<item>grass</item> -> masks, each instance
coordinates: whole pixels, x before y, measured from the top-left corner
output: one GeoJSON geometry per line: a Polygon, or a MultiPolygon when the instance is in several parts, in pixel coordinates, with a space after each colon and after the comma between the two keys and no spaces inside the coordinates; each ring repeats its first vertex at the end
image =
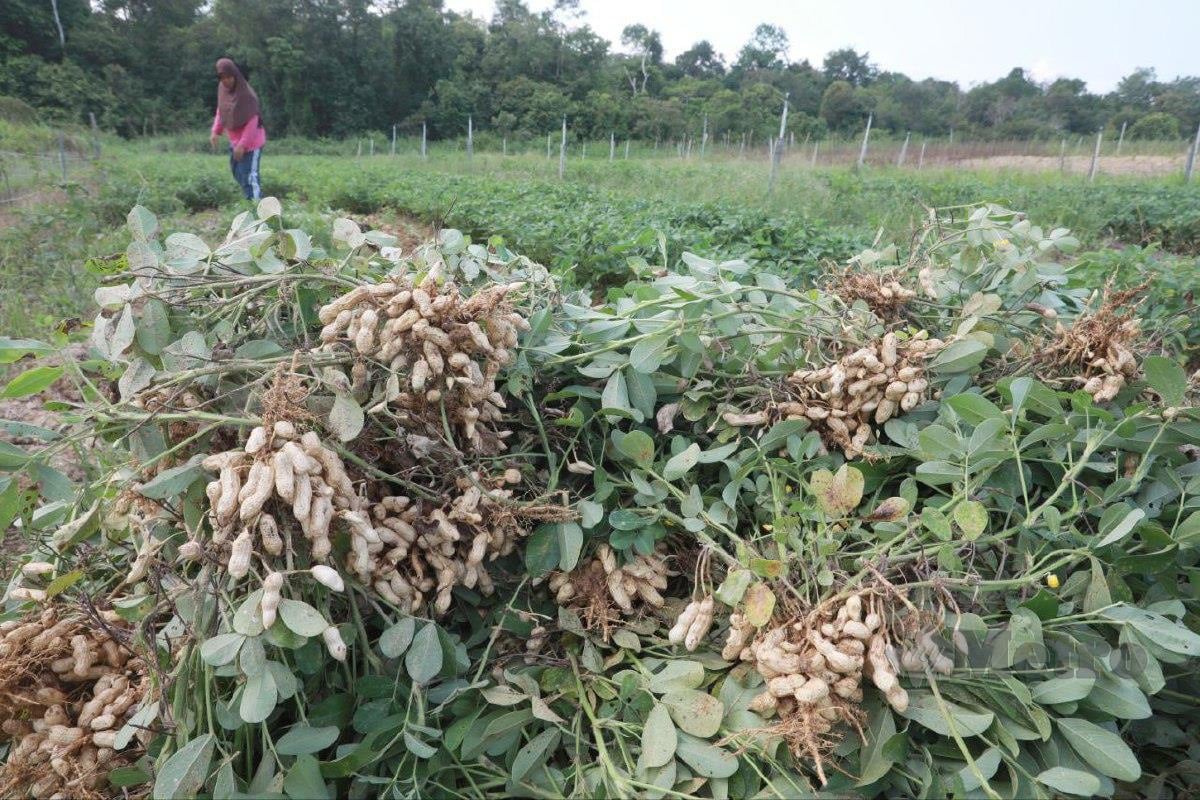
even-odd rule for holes
{"type": "MultiPolygon", "coordinates": [[[[1085,261],[1094,280],[1107,268],[1124,279],[1148,269],[1170,273],[1176,286],[1188,287],[1200,248],[1200,184],[1185,185],[1181,179],[1102,176],[1093,184],[1079,177],[994,171],[811,168],[799,157],[784,163],[772,192],[767,191],[769,166],[764,159],[643,157],[608,161],[606,147],[598,157],[568,159],[566,181],[557,180],[558,161],[541,153],[505,156],[479,153],[471,160],[445,145],[423,159],[414,154],[366,157],[264,154],[263,191],[286,199],[291,217],[332,208],[360,216],[399,213],[461,229],[480,239],[498,235],[529,256],[553,265],[574,267],[579,284],[619,282],[637,260],[659,261],[662,233],[671,262],[685,249],[718,258],[742,257],[794,272],[810,272],[876,241],[904,245],[930,208],[989,202],[1023,210],[1039,225],[1072,228],[1088,250],[1105,254],[1085,261]]],[[[151,142],[106,145],[104,156],[77,182],[49,189],[44,202],[9,210],[0,224],[0,322],[5,333],[33,335],[64,318],[89,312],[94,279],[80,268],[88,256],[118,254],[128,242],[120,227],[129,208],[139,202],[163,217],[163,228],[211,234],[243,207],[224,155],[174,151],[151,142]]]]}

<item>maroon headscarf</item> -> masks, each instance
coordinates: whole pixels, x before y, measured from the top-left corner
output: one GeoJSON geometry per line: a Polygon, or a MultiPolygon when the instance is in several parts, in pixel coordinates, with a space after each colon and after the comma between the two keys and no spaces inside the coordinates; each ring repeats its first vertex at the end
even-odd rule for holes
{"type": "Polygon", "coordinates": [[[245,79],[237,65],[230,58],[221,58],[215,63],[218,76],[232,75],[236,81],[233,90],[227,89],[223,83],[218,83],[218,108],[221,124],[226,130],[235,130],[241,128],[260,112],[257,95],[245,79]]]}

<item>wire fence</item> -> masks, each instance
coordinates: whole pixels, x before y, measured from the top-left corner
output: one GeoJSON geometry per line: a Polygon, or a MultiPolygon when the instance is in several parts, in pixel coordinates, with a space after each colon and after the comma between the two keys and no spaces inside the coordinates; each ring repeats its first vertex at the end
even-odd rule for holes
{"type": "Polygon", "coordinates": [[[75,139],[70,140],[60,134],[54,149],[39,151],[21,151],[0,149],[0,206],[16,205],[42,195],[48,188],[64,185],[84,175],[101,155],[98,139],[83,143],[75,139]]]}
{"type": "Polygon", "coordinates": [[[348,142],[342,152],[360,157],[399,155],[456,153],[466,156],[542,156],[549,161],[558,161],[565,175],[571,161],[625,160],[654,158],[690,161],[719,160],[763,160],[776,170],[782,166],[924,169],[991,169],[1084,175],[1093,180],[1098,175],[1125,175],[1149,177],[1180,175],[1191,180],[1200,147],[1200,130],[1192,141],[1129,141],[1122,135],[1112,137],[1071,135],[1056,139],[962,141],[953,137],[873,137],[868,127],[859,138],[823,139],[798,138],[794,133],[765,138],[752,133],[686,136],[648,140],[618,139],[614,133],[603,139],[582,138],[567,128],[549,133],[545,139],[468,132],[466,136],[427,143],[423,136],[418,144],[414,137],[384,137],[382,141],[370,136],[348,142]]]}

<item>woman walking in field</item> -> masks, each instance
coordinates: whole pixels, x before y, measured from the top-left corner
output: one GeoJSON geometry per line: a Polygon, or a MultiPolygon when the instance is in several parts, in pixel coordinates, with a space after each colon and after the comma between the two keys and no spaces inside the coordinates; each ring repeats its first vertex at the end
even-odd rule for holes
{"type": "Polygon", "coordinates": [[[231,149],[230,164],[233,175],[241,187],[246,198],[256,200],[261,198],[259,174],[261,150],[266,140],[266,133],[261,123],[258,97],[232,59],[222,58],[215,63],[219,81],[217,97],[217,109],[211,130],[210,143],[215,147],[219,135],[225,133],[229,140],[231,149]]]}

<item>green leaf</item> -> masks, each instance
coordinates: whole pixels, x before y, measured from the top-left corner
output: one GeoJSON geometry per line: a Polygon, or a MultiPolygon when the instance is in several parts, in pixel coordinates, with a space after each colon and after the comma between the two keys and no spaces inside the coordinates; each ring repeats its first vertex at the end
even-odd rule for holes
{"type": "Polygon", "coordinates": [[[214,737],[210,734],[205,734],[186,743],[167,760],[158,771],[152,791],[153,800],[174,800],[178,798],[191,798],[197,794],[206,780],[214,748],[214,737]]]}
{"type": "Polygon", "coordinates": [[[420,759],[428,759],[433,757],[438,752],[436,748],[421,740],[407,730],[403,732],[403,738],[408,752],[420,759]]]}
{"type": "Polygon", "coordinates": [[[708,778],[724,779],[732,776],[738,767],[738,759],[730,753],[703,740],[680,731],[676,751],[677,756],[698,775],[708,778]]]}
{"type": "Polygon", "coordinates": [[[998,419],[1004,416],[1003,412],[993,403],[981,395],[973,393],[962,393],[949,398],[944,402],[952,408],[969,424],[976,425],[987,419],[998,419]]]}
{"type": "Polygon", "coordinates": [[[634,430],[624,435],[619,441],[617,446],[621,452],[640,466],[648,466],[654,459],[654,443],[650,436],[641,430],[634,430]]]}
{"type": "Polygon", "coordinates": [[[960,736],[966,738],[981,734],[990,726],[994,718],[994,714],[990,712],[975,712],[949,701],[943,699],[941,705],[932,693],[921,693],[911,692],[909,707],[902,715],[943,736],[950,736],[952,728],[960,736]],[[942,709],[942,705],[946,707],[946,713],[942,709]]]}
{"type": "Polygon", "coordinates": [[[1105,573],[1098,559],[1091,558],[1090,578],[1088,586],[1085,592],[1083,604],[1085,612],[1094,612],[1113,604],[1105,573]]]}
{"type": "Polygon", "coordinates": [[[1089,721],[1079,718],[1061,718],[1056,721],[1060,731],[1071,746],[1082,759],[1102,774],[1117,780],[1128,782],[1136,781],[1141,776],[1141,768],[1134,753],[1118,735],[1089,721]]]}
{"type": "Polygon", "coordinates": [[[201,659],[210,666],[217,667],[232,663],[236,657],[246,637],[239,633],[225,633],[207,639],[200,646],[201,659]]]}
{"type": "Polygon", "coordinates": [[[262,671],[249,677],[244,685],[239,707],[239,717],[245,722],[254,724],[265,721],[273,710],[278,700],[278,691],[273,677],[269,670],[263,669],[262,671]]]}
{"type": "Polygon", "coordinates": [[[1152,713],[1148,700],[1145,695],[1133,680],[1109,674],[1101,674],[1085,701],[1086,704],[1119,719],[1145,719],[1150,717],[1152,713]]]}
{"type": "Polygon", "coordinates": [[[524,558],[528,574],[534,578],[539,578],[547,574],[552,570],[558,567],[561,561],[558,528],[556,523],[548,523],[539,526],[527,539],[525,545],[524,558]]]}
{"type": "Polygon", "coordinates": [[[1157,393],[1167,406],[1177,406],[1183,403],[1187,391],[1188,379],[1184,370],[1172,359],[1163,356],[1154,355],[1143,358],[1142,367],[1147,385],[1157,393]]]}
{"type": "Polygon", "coordinates": [[[108,780],[110,785],[114,787],[121,788],[135,786],[149,781],[150,777],[143,769],[135,766],[127,766],[114,769],[108,773],[108,780]]]}
{"type": "Polygon", "coordinates": [[[705,692],[693,689],[680,689],[663,694],[661,701],[667,707],[674,722],[684,732],[706,739],[716,734],[724,716],[724,705],[720,700],[705,692]]]}
{"type": "Polygon", "coordinates": [[[197,455],[182,465],[164,470],[150,481],[137,489],[138,493],[150,499],[163,500],[177,497],[183,494],[191,484],[205,476],[204,471],[200,464],[203,456],[197,455]]]}
{"type": "Polygon", "coordinates": [[[139,347],[146,353],[150,355],[158,355],[171,340],[171,332],[168,307],[163,301],[155,297],[151,297],[146,299],[143,309],[137,324],[136,339],[139,347]]]}
{"type": "Polygon", "coordinates": [[[588,500],[580,500],[577,504],[580,515],[580,525],[586,529],[590,529],[594,527],[603,520],[604,512],[604,507],[599,503],[588,500]]]}
{"type": "Polygon", "coordinates": [[[944,513],[934,506],[927,506],[922,509],[921,517],[922,525],[942,541],[950,541],[953,534],[949,520],[944,513]]]}
{"type": "Polygon", "coordinates": [[[1103,617],[1130,625],[1141,635],[1157,646],[1174,653],[1194,657],[1200,655],[1200,636],[1184,625],[1172,621],[1161,614],[1125,604],[1119,604],[1101,611],[1103,617]]]}
{"type": "Polygon", "coordinates": [[[437,625],[429,622],[416,634],[405,658],[405,666],[409,675],[416,684],[425,684],[438,674],[442,668],[444,655],[439,638],[437,625]]]}
{"type": "Polygon", "coordinates": [[[1117,542],[1129,535],[1140,521],[1145,517],[1145,511],[1140,508],[1136,508],[1124,505],[1114,505],[1105,510],[1100,522],[1100,539],[1094,543],[1093,548],[1099,548],[1117,542]]]}
{"type": "Polygon", "coordinates": [[[741,600],[747,589],[753,581],[754,577],[753,573],[747,569],[738,568],[730,571],[715,593],[715,597],[727,606],[733,607],[741,600]]]}
{"type": "Polygon", "coordinates": [[[1034,702],[1045,705],[1050,705],[1073,702],[1080,700],[1087,696],[1096,682],[1095,677],[1062,677],[1031,684],[1029,688],[1034,702]]]}
{"type": "Polygon", "coordinates": [[[1036,776],[1037,781],[1057,791],[1077,796],[1090,797],[1098,795],[1102,786],[1099,778],[1091,773],[1065,767],[1057,766],[1043,771],[1036,776]]]}
{"type": "Polygon", "coordinates": [[[233,630],[248,637],[259,636],[263,631],[260,606],[262,594],[262,589],[257,589],[250,593],[235,612],[232,624],[233,630]]]}
{"type": "MultiPolygon", "coordinates": [[[[603,408],[630,412],[634,409],[630,404],[626,382],[621,372],[616,370],[609,378],[601,395],[601,401],[603,408]]],[[[609,419],[617,419],[614,415],[609,419]]]]}
{"type": "Polygon", "coordinates": [[[45,588],[47,598],[52,598],[61,594],[84,577],[85,572],[77,569],[54,578],[45,588]]]}
{"type": "Polygon", "coordinates": [[[658,694],[681,689],[693,689],[699,686],[704,680],[704,667],[700,662],[689,660],[677,659],[665,662],[660,670],[649,677],[647,687],[650,692],[658,694]]]}
{"type": "Polygon", "coordinates": [[[674,756],[677,744],[677,733],[669,711],[664,705],[656,703],[651,710],[644,725],[641,740],[641,763],[648,767],[660,767],[669,762],[674,756]]]}
{"type": "Polygon", "coordinates": [[[299,755],[288,770],[283,780],[283,789],[287,796],[293,800],[325,800],[329,797],[329,793],[322,777],[320,764],[313,755],[299,755]]]}
{"type": "Polygon", "coordinates": [[[685,449],[669,459],[663,469],[663,479],[670,481],[676,480],[687,474],[697,463],[701,452],[698,444],[692,443],[685,449]]]}
{"type": "Polygon", "coordinates": [[[929,365],[933,371],[944,373],[958,373],[968,371],[981,363],[986,355],[988,347],[977,340],[971,339],[964,339],[952,343],[942,350],[929,365]]]}
{"type": "Polygon", "coordinates": [[[11,420],[0,419],[0,432],[6,433],[14,437],[21,437],[34,438],[48,442],[62,438],[60,433],[50,429],[24,422],[11,420]]]}
{"type": "Polygon", "coordinates": [[[572,570],[577,566],[583,543],[583,532],[580,526],[574,522],[555,523],[558,539],[559,559],[558,568],[566,573],[572,570]]]}
{"type": "Polygon", "coordinates": [[[307,637],[320,636],[329,626],[329,622],[313,607],[302,601],[284,598],[281,602],[279,608],[279,616],[285,626],[298,635],[307,637]]]}
{"type": "Polygon", "coordinates": [[[0,364],[12,363],[30,354],[43,355],[55,352],[57,348],[47,343],[31,339],[16,339],[0,336],[0,364]]]}
{"type": "Polygon", "coordinates": [[[279,754],[292,756],[316,753],[334,744],[339,736],[339,729],[335,726],[312,727],[302,723],[294,726],[276,741],[276,750],[279,754]]]}
{"type": "Polygon", "coordinates": [[[668,353],[670,349],[670,336],[656,335],[640,341],[634,345],[630,352],[630,366],[636,371],[647,374],[656,372],[669,357],[668,353]]]}
{"type": "Polygon", "coordinates": [[[41,392],[48,388],[64,374],[64,367],[41,366],[32,368],[21,373],[11,380],[0,393],[0,398],[13,399],[23,397],[41,392]]]}
{"type": "Polygon", "coordinates": [[[154,238],[158,230],[158,221],[154,214],[140,204],[134,206],[126,216],[127,228],[136,240],[145,242],[154,238]]]}
{"type": "Polygon", "coordinates": [[[871,709],[866,732],[865,742],[860,753],[860,776],[855,785],[859,787],[867,786],[883,778],[892,768],[896,760],[888,751],[886,745],[897,732],[895,722],[890,709],[886,705],[878,704],[871,709]]]}
{"type": "Polygon", "coordinates": [[[380,651],[388,658],[398,658],[406,651],[414,638],[415,628],[415,620],[411,617],[402,617],[397,623],[384,631],[379,640],[380,651]]]}
{"type": "Polygon", "coordinates": [[[550,729],[541,732],[524,745],[517,753],[513,760],[509,778],[515,783],[521,781],[537,767],[545,763],[550,755],[556,749],[560,736],[559,730],[550,729]]]}

